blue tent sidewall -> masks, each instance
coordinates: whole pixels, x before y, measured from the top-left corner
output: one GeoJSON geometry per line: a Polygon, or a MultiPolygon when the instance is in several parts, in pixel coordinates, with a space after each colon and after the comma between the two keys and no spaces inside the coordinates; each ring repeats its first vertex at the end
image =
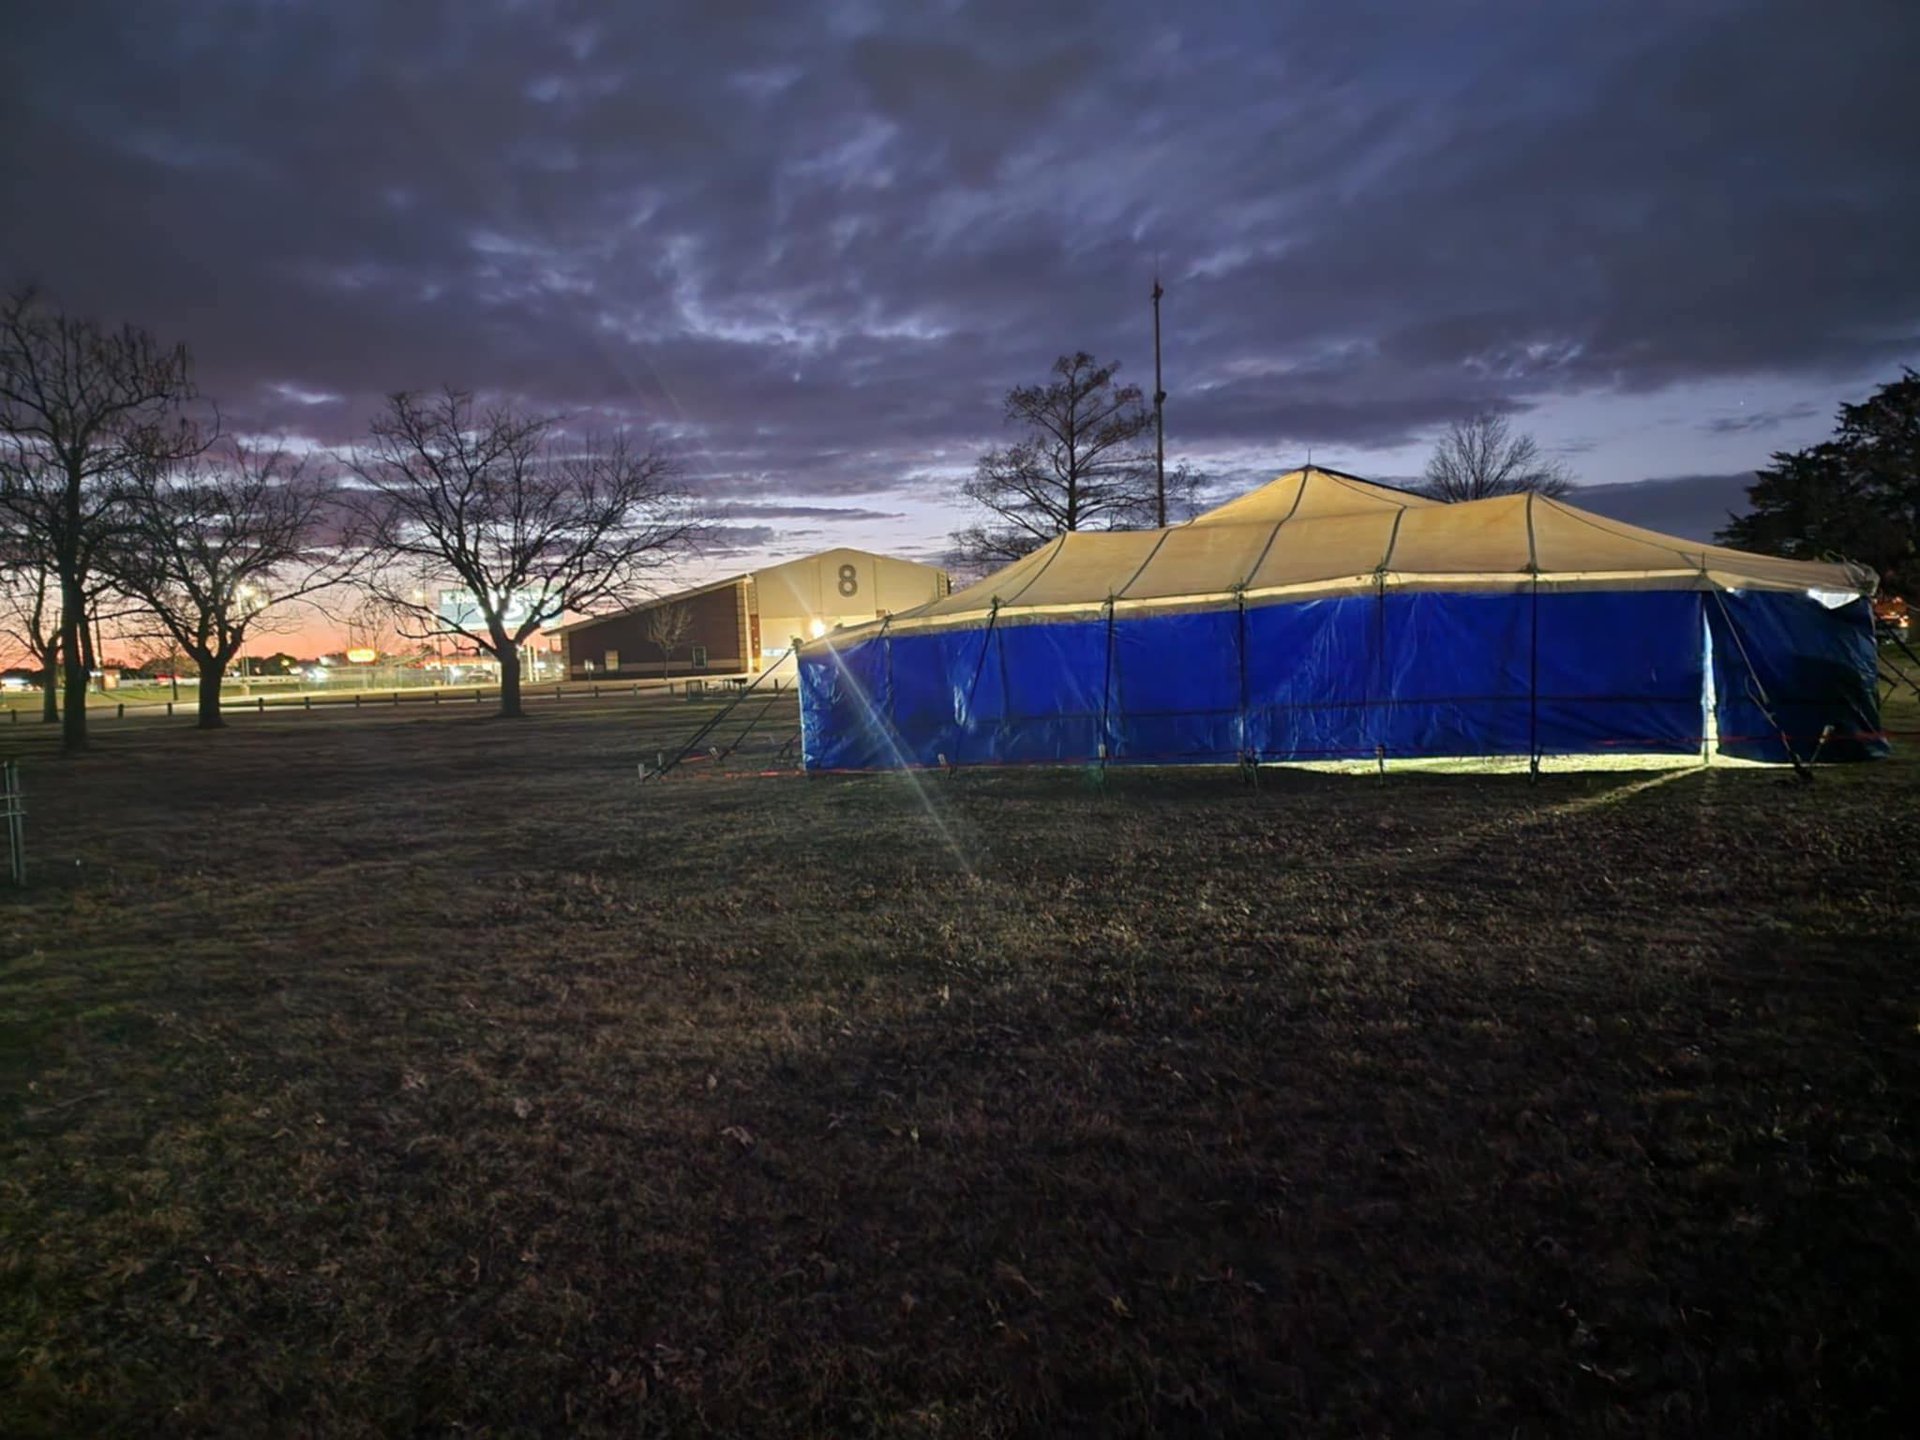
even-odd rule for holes
{"type": "Polygon", "coordinates": [[[1781,763],[1797,760],[1850,761],[1883,757],[1890,748],[1880,732],[1877,658],[1870,601],[1860,598],[1834,608],[1798,592],[1730,591],[1711,594],[1705,611],[1712,639],[1720,742],[1723,752],[1739,758],[1781,763]]]}
{"type": "Polygon", "coordinates": [[[1831,611],[1801,594],[1551,590],[1494,593],[1394,592],[1139,616],[984,622],[966,628],[828,641],[801,652],[800,678],[805,764],[815,770],[987,764],[1174,763],[1695,752],[1703,745],[1704,625],[1711,633],[1718,726],[1728,754],[1785,760],[1785,747],[1751,698],[1737,632],[1798,754],[1810,754],[1824,725],[1836,727],[1821,759],[1851,759],[1884,752],[1878,730],[1871,631],[1866,602],[1831,611]]]}

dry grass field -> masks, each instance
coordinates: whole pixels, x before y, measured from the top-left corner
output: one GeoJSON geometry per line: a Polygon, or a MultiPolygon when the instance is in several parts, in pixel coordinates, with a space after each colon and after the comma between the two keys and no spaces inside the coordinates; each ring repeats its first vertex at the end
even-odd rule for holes
{"type": "Polygon", "coordinates": [[[10,1435],[1180,1434],[1861,1435],[1911,1423],[1920,1256],[1914,1096],[1920,1095],[1920,766],[1898,761],[1795,781],[1773,772],[1499,778],[1174,774],[704,778],[637,784],[633,763],[688,727],[697,705],[627,699],[543,707],[517,725],[462,714],[242,717],[224,734],[131,723],[70,762],[22,725],[35,871],[29,890],[0,899],[0,1430],[10,1435]]]}

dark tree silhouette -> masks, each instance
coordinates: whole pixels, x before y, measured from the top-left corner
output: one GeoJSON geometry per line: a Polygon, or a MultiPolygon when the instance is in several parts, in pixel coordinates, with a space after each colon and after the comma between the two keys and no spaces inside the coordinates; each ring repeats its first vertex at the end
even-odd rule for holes
{"type": "Polygon", "coordinates": [[[0,511],[51,571],[58,590],[58,654],[64,672],[63,747],[72,751],[87,746],[86,694],[93,647],[87,623],[89,595],[102,552],[124,530],[126,481],[135,470],[192,454],[204,443],[199,433],[182,421],[181,409],[194,395],[185,348],[164,348],[145,332],[129,326],[115,331],[49,310],[34,290],[24,290],[0,300],[0,511]]]}
{"type": "Polygon", "coordinates": [[[43,694],[43,723],[59,722],[59,589],[57,579],[46,559],[16,534],[0,534],[0,547],[4,547],[4,559],[0,559],[0,574],[5,578],[0,587],[0,630],[31,659],[41,679],[43,694]]]}
{"type": "Polygon", "coordinates": [[[138,602],[167,641],[195,664],[199,674],[197,713],[200,728],[221,727],[221,682],[251,633],[272,628],[275,612],[346,580],[363,557],[351,533],[343,530],[332,486],[308,464],[281,451],[252,450],[236,443],[219,456],[203,455],[146,470],[126,489],[126,521],[102,560],[119,590],[138,602]]]}
{"type": "Polygon", "coordinates": [[[664,672],[670,676],[673,652],[686,640],[691,630],[693,617],[691,607],[681,601],[655,607],[648,616],[647,633],[649,641],[661,651],[664,672]]]}
{"type": "MultiPolygon", "coordinates": [[[[1156,494],[1152,449],[1146,440],[1152,429],[1152,415],[1138,386],[1116,383],[1117,364],[1102,364],[1083,351],[1056,359],[1048,384],[1016,387],[1006,395],[1005,418],[1026,432],[1011,445],[984,453],[962,493],[989,514],[982,522],[955,532],[951,541],[954,564],[970,570],[1011,562],[1066,531],[1140,528],[1154,522],[1156,494]]],[[[1190,482],[1169,476],[1169,491],[1190,482]]]]}
{"type": "Polygon", "coordinates": [[[1797,558],[1845,557],[1871,566],[1880,573],[1883,588],[1905,596],[1920,587],[1920,563],[1916,563],[1916,547],[1920,545],[1920,375],[1910,369],[1859,404],[1842,405],[1834,438],[1795,452],[1776,452],[1748,490],[1752,511],[1732,519],[1716,538],[1739,548],[1797,558]]]}
{"type": "Polygon", "coordinates": [[[367,584],[409,639],[455,634],[476,644],[500,663],[502,716],[521,715],[521,649],[546,621],[607,602],[632,604],[646,594],[650,577],[689,550],[699,538],[667,457],[637,450],[623,437],[570,436],[553,417],[525,417],[503,407],[479,407],[470,393],[448,390],[432,397],[397,393],[372,425],[369,444],[348,463],[362,484],[353,499],[373,565],[367,584]],[[437,586],[451,581],[471,597],[471,613],[445,615],[437,602],[437,586]]]}
{"type": "Polygon", "coordinates": [[[1514,433],[1505,417],[1483,414],[1452,423],[1429,459],[1420,492],[1438,500],[1454,503],[1528,492],[1560,497],[1573,488],[1573,480],[1564,463],[1547,457],[1530,435],[1514,433]]]}

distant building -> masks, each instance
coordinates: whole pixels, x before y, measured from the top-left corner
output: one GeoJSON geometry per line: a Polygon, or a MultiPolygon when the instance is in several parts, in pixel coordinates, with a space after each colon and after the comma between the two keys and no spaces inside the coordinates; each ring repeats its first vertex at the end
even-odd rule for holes
{"type": "Polygon", "coordinates": [[[785,659],[794,640],[818,636],[833,628],[864,623],[944,597],[951,590],[947,574],[936,567],[848,548],[837,548],[673,594],[612,614],[591,616],[557,628],[569,679],[755,674],[785,659]]]}

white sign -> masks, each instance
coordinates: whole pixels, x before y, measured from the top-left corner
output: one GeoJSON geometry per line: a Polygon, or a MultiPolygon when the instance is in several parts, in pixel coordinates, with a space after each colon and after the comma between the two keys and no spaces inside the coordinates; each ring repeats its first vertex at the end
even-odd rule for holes
{"type": "MultiPolygon", "coordinates": [[[[471,630],[484,626],[485,618],[473,593],[464,589],[440,590],[438,598],[438,617],[448,625],[471,630]]],[[[540,591],[521,591],[509,597],[501,620],[508,629],[516,628],[527,620],[541,599],[540,591]]]]}

